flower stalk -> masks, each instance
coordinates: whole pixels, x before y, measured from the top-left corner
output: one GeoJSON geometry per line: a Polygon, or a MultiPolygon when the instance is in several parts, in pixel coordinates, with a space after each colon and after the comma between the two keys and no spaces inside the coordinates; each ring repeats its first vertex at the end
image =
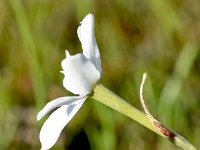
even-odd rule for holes
{"type": "Polygon", "coordinates": [[[137,122],[151,130],[161,136],[169,140],[173,143],[178,147],[183,149],[184,150],[197,150],[195,147],[184,138],[178,134],[174,132],[176,137],[170,138],[166,136],[161,132],[159,130],[149,119],[146,114],[142,112],[128,103],[123,99],[115,94],[111,91],[102,85],[101,84],[97,84],[91,97],[92,98],[105,105],[115,110],[137,122]]]}
{"type": "Polygon", "coordinates": [[[163,136],[152,124],[149,120],[145,113],[142,112],[128,103],[123,99],[108,89],[102,85],[101,84],[97,84],[95,88],[94,87],[94,92],[91,98],[92,98],[105,105],[111,108],[128,117],[136,121],[142,125],[153,131],[158,134],[162,136],[163,136]]]}

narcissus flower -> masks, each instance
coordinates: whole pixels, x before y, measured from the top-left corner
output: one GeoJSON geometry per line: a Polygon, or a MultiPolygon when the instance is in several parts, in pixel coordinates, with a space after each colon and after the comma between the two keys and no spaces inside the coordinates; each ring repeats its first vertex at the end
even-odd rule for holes
{"type": "Polygon", "coordinates": [[[54,145],[63,129],[67,124],[73,117],[84,103],[88,96],[93,90],[95,86],[100,79],[101,75],[101,62],[99,50],[96,41],[94,34],[94,17],[92,14],[88,14],[83,20],[77,31],[79,39],[82,45],[83,53],[81,53],[71,56],[67,50],[66,53],[66,57],[61,64],[63,71],[61,71],[64,75],[63,86],[69,91],[77,95],[78,96],[67,96],[58,98],[47,103],[45,107],[39,112],[37,116],[37,120],[39,120],[48,113],[54,109],[57,108],[49,117],[45,122],[40,132],[40,141],[42,146],[42,150],[50,149],[54,145]]]}

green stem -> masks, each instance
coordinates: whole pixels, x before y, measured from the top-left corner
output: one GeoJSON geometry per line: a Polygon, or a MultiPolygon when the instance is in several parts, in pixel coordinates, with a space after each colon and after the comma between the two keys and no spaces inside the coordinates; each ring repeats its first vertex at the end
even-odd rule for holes
{"type": "Polygon", "coordinates": [[[181,136],[176,133],[175,134],[176,136],[172,139],[167,137],[158,130],[151,122],[146,115],[146,114],[137,109],[115,94],[100,84],[97,84],[94,90],[94,92],[92,96],[91,97],[96,100],[115,110],[136,121],[142,125],[153,131],[159,135],[165,138],[167,138],[173,143],[177,146],[185,150],[197,150],[197,149],[181,136]]]}
{"type": "Polygon", "coordinates": [[[10,0],[10,4],[16,18],[17,23],[19,27],[19,31],[22,41],[24,45],[25,53],[26,51],[27,61],[29,66],[29,70],[32,78],[33,85],[37,108],[42,108],[43,104],[44,106],[44,101],[41,101],[45,99],[45,88],[43,74],[42,67],[40,66],[39,59],[37,52],[37,50],[32,33],[28,19],[27,15],[22,4],[22,0],[10,0]]]}
{"type": "Polygon", "coordinates": [[[94,93],[92,97],[93,98],[98,101],[119,112],[132,119],[136,121],[142,125],[153,131],[158,134],[164,137],[165,136],[156,129],[156,128],[150,121],[146,115],[146,114],[137,109],[115,94],[111,91],[105,87],[100,84],[99,84],[95,87],[94,92],[94,93]]]}

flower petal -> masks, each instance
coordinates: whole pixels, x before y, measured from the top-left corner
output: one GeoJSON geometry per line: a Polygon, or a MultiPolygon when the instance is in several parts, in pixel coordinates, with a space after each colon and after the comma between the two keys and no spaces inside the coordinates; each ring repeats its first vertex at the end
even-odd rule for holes
{"type": "Polygon", "coordinates": [[[97,69],[101,74],[102,69],[101,68],[101,62],[99,50],[98,48],[94,34],[94,16],[92,14],[88,14],[83,20],[81,23],[81,25],[79,26],[77,31],[80,42],[81,40],[82,45],[83,53],[85,56],[86,57],[92,61],[97,69]]]}
{"type": "Polygon", "coordinates": [[[51,101],[47,103],[45,107],[39,112],[37,116],[37,120],[39,120],[43,117],[49,112],[57,107],[59,107],[63,105],[74,105],[82,102],[84,98],[85,100],[87,96],[69,96],[67,97],[61,97],[51,101]]]}
{"type": "Polygon", "coordinates": [[[67,57],[67,58],[63,60],[61,64],[63,69],[62,73],[64,73],[65,77],[63,81],[63,84],[66,89],[75,94],[84,95],[90,94],[92,90],[96,84],[99,80],[100,79],[100,75],[99,71],[95,68],[94,64],[82,54],[77,54],[73,56],[71,56],[66,52],[68,56],[67,57]]]}
{"type": "Polygon", "coordinates": [[[42,128],[40,132],[40,140],[42,147],[41,149],[44,150],[50,149],[55,143],[57,140],[61,132],[66,125],[73,117],[80,108],[84,102],[85,99],[82,99],[84,100],[80,103],[73,105],[64,105],[59,108],[51,114],[49,118],[47,119],[42,128]]]}

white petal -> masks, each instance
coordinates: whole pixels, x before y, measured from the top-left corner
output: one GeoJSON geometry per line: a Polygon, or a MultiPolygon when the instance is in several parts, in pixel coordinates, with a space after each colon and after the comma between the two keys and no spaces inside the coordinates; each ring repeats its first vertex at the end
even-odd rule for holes
{"type": "Polygon", "coordinates": [[[96,84],[99,80],[100,79],[100,75],[99,71],[95,68],[94,64],[82,54],[77,54],[73,56],[68,56],[67,58],[63,60],[61,64],[63,69],[62,74],[63,72],[65,76],[63,82],[64,87],[71,92],[75,94],[84,95],[90,94],[96,84]]]}
{"type": "Polygon", "coordinates": [[[51,101],[48,103],[46,105],[38,114],[37,116],[37,120],[39,120],[49,112],[57,107],[59,107],[63,105],[72,105],[76,104],[81,103],[83,98],[86,98],[86,96],[69,96],[67,97],[61,97],[51,101]]]}
{"type": "Polygon", "coordinates": [[[47,119],[42,128],[40,132],[40,140],[42,147],[41,149],[44,150],[50,149],[55,143],[57,140],[61,132],[66,125],[73,117],[80,108],[84,102],[85,98],[81,103],[74,105],[64,105],[59,108],[51,114],[49,118],[47,119]]]}
{"type": "Polygon", "coordinates": [[[101,74],[101,62],[99,50],[98,48],[94,34],[94,16],[92,14],[88,14],[83,20],[77,30],[78,36],[82,44],[83,53],[85,56],[86,57],[92,61],[97,69],[101,74]]]}

